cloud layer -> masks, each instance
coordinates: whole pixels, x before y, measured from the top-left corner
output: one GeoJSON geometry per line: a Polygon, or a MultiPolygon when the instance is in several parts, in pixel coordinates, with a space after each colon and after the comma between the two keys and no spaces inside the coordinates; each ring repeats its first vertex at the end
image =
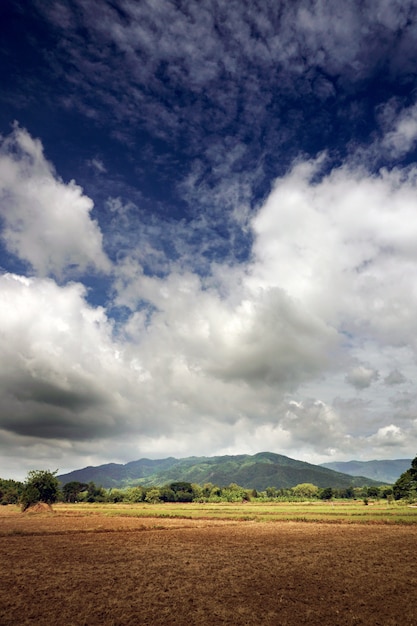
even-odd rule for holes
{"type": "MultiPolygon", "coordinates": [[[[240,267],[215,263],[206,278],[171,262],[169,272],[161,276],[145,274],[133,251],[113,268],[114,296],[108,307],[126,311],[123,319],[111,320],[105,308],[88,304],[82,283],[59,284],[51,277],[42,276],[46,267],[57,276],[67,267],[67,258],[77,258],[80,265],[89,259],[87,240],[71,237],[73,216],[67,209],[68,195],[82,206],[92,206],[75,185],[62,183],[42,154],[42,145],[25,131],[17,130],[3,144],[9,149],[18,132],[20,152],[11,156],[3,149],[2,172],[27,172],[28,179],[44,180],[38,189],[33,185],[32,212],[42,208],[51,221],[58,220],[56,207],[63,207],[58,219],[69,236],[65,252],[42,258],[38,232],[22,208],[20,242],[26,242],[22,258],[32,260],[39,277],[3,274],[0,286],[1,350],[4,357],[0,375],[0,427],[6,438],[21,446],[54,445],[54,463],[62,466],[62,459],[84,457],[87,443],[106,441],[122,458],[179,453],[254,451],[274,447],[291,455],[320,460],[396,450],[410,454],[416,442],[416,400],[410,393],[415,370],[415,344],[412,339],[417,302],[415,254],[416,174],[413,169],[370,174],[347,164],[324,173],[325,158],[297,162],[287,175],[276,181],[272,193],[251,220],[253,243],[251,259],[240,267]],[[44,188],[50,184],[56,192],[45,199],[44,188]]],[[[102,235],[86,210],[76,218],[84,221],[81,232],[91,232],[102,268],[108,268],[101,246],[102,235]]],[[[17,240],[6,219],[3,236],[7,245],[17,240]]],[[[13,206],[28,207],[26,185],[13,206]]],[[[100,445],[94,456],[95,462],[108,458],[100,445]]],[[[9,190],[19,189],[14,178],[5,176],[9,190]]]]}
{"type": "Polygon", "coordinates": [[[417,429],[416,359],[417,265],[417,118],[415,66],[417,7],[415,1],[333,3],[302,0],[287,3],[204,0],[197,2],[102,1],[98,21],[96,1],[82,0],[37,1],[21,7],[5,0],[12,19],[3,32],[0,71],[5,87],[0,96],[0,344],[0,449],[5,462],[0,475],[21,475],[38,464],[68,470],[89,464],[173,455],[255,452],[268,449],[312,462],[415,456],[417,429]]]}

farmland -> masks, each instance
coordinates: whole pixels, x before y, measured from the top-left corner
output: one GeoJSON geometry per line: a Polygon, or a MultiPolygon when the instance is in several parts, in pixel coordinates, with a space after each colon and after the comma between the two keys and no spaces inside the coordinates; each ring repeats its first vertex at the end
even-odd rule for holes
{"type": "Polygon", "coordinates": [[[344,504],[336,503],[284,503],[124,505],[94,504],[56,505],[53,512],[21,513],[16,506],[0,507],[0,623],[5,626],[18,624],[125,625],[183,625],[242,624],[246,625],[353,624],[393,626],[417,625],[417,575],[415,567],[415,547],[417,539],[417,509],[401,504],[376,502],[366,506],[361,502],[344,504]]]}

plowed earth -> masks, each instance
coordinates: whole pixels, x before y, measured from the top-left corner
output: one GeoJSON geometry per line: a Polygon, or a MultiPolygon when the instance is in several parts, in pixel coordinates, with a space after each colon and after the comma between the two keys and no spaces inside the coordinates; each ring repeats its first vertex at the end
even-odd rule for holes
{"type": "Polygon", "coordinates": [[[20,515],[0,518],[0,625],[37,625],[81,626],[86,625],[164,625],[211,626],[222,625],[346,625],[417,626],[417,569],[416,564],[417,526],[399,526],[281,522],[272,523],[145,519],[39,513],[31,516],[20,515]]]}

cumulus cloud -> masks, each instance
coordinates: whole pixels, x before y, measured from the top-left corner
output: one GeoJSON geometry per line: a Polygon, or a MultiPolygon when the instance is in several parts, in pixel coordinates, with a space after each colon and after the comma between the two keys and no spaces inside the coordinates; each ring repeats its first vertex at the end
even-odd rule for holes
{"type": "Polygon", "coordinates": [[[109,436],[118,431],[114,416],[118,414],[119,394],[123,388],[117,347],[112,341],[112,329],[102,309],[89,307],[84,300],[85,290],[82,285],[73,283],[60,288],[50,279],[27,278],[6,274],[0,277],[0,316],[2,332],[0,339],[3,358],[0,370],[0,428],[17,435],[47,439],[81,440],[105,434],[109,436]]]}
{"type": "Polygon", "coordinates": [[[346,376],[346,381],[358,390],[362,390],[367,388],[380,377],[377,371],[371,368],[363,366],[357,366],[350,371],[346,376]]]}
{"type": "Polygon", "coordinates": [[[326,162],[322,157],[313,161],[301,161],[285,176],[277,180],[274,189],[252,223],[255,238],[253,246],[254,263],[249,270],[249,280],[255,284],[276,285],[304,304],[308,310],[333,323],[341,330],[394,345],[406,345],[413,336],[413,312],[417,304],[415,290],[412,286],[416,277],[416,254],[413,242],[417,236],[416,203],[416,170],[381,172],[375,175],[347,164],[322,176],[321,171],[326,162]]]}
{"type": "MultiPolygon", "coordinates": [[[[416,441],[416,399],[411,397],[406,408],[399,402],[395,386],[405,382],[400,369],[389,369],[387,363],[407,363],[407,381],[417,373],[411,357],[417,346],[412,340],[417,306],[415,241],[417,234],[415,187],[417,177],[413,169],[372,174],[348,164],[326,172],[326,155],[314,160],[299,160],[287,174],[278,179],[270,195],[251,219],[253,242],[251,257],[245,264],[212,263],[204,276],[174,260],[164,265],[164,272],[151,274],[142,267],[147,249],[124,252],[114,269],[114,297],[107,310],[87,304],[85,288],[79,283],[57,284],[52,278],[3,275],[0,279],[0,347],[4,358],[0,373],[0,427],[10,445],[27,450],[32,442],[37,455],[50,450],[53,441],[58,455],[95,461],[114,460],[115,449],[121,461],[145,455],[183,454],[268,449],[272,441],[280,452],[317,460],[362,450],[390,449],[395,444],[409,450],[416,441]],[[389,409],[381,413],[372,387],[394,394],[389,409]],[[113,324],[109,319],[110,306],[124,312],[113,324]],[[367,391],[367,403],[359,402],[352,389],[367,391]],[[88,442],[94,442],[95,455],[88,456],[88,442]],[[410,353],[407,361],[401,353],[405,345],[410,353]],[[379,372],[389,372],[381,385],[379,372]]],[[[19,175],[24,165],[29,179],[40,180],[40,170],[48,184],[66,190],[44,158],[40,146],[26,133],[14,137],[19,155],[3,154],[1,163],[19,175]]],[[[124,220],[135,207],[116,197],[108,201],[110,213],[124,220]]],[[[28,196],[16,195],[14,201],[19,211],[28,196]]],[[[56,251],[54,265],[64,269],[66,264],[56,251]]],[[[32,225],[21,208],[26,230],[32,225]]],[[[87,209],[80,223],[90,225],[87,209]]],[[[40,257],[36,267],[48,266],[40,257]]]]}
{"type": "Polygon", "coordinates": [[[110,268],[110,263],[103,250],[102,234],[96,221],[92,220],[90,214],[93,208],[93,201],[83,194],[82,189],[73,181],[66,184],[58,177],[51,163],[46,160],[40,140],[32,138],[28,132],[15,124],[12,132],[8,137],[0,139],[0,214],[3,221],[2,240],[7,250],[30,264],[35,272],[42,276],[52,275],[61,276],[67,273],[80,273],[88,268],[108,272],[110,268]]]}
{"type": "Polygon", "coordinates": [[[385,447],[393,447],[400,446],[405,443],[406,437],[406,433],[399,427],[393,424],[388,424],[390,425],[379,428],[375,435],[374,435],[369,439],[378,445],[381,445],[385,447]]]}

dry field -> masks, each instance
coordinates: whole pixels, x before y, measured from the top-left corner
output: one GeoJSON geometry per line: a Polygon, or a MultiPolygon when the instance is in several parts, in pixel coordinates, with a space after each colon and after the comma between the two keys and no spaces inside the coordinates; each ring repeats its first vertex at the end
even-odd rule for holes
{"type": "Polygon", "coordinates": [[[416,563],[417,525],[235,521],[225,520],[123,517],[57,509],[55,513],[22,514],[12,507],[1,507],[0,516],[0,626],[54,625],[161,625],[214,626],[223,624],[238,625],[346,625],[417,626],[417,572],[416,563]]]}

